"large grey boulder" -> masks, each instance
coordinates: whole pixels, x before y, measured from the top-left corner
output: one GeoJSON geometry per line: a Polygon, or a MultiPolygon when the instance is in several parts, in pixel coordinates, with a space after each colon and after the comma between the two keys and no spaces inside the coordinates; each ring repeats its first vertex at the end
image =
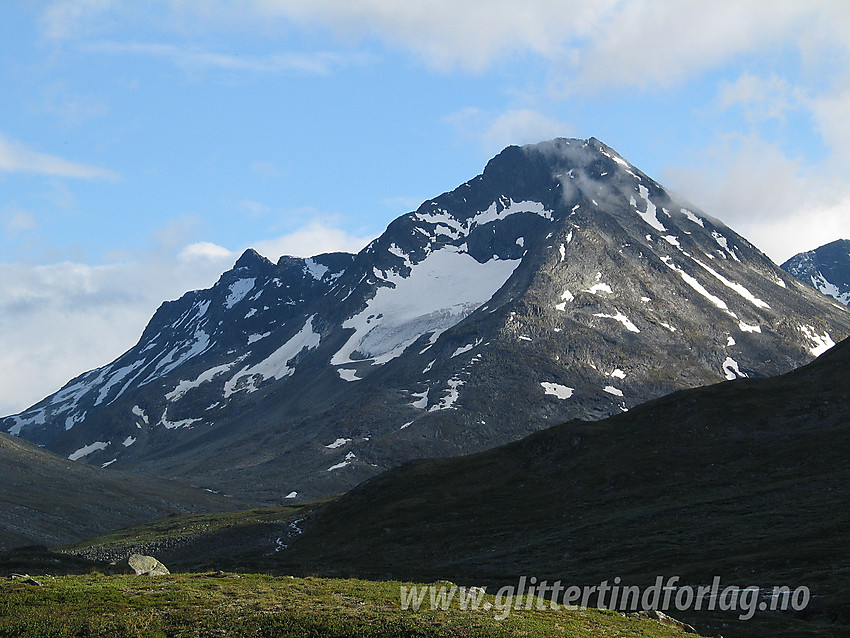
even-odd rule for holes
{"type": "Polygon", "coordinates": [[[126,559],[119,562],[117,566],[127,573],[134,573],[138,575],[149,576],[158,576],[171,574],[167,567],[154,557],[138,554],[132,554],[126,559]]]}

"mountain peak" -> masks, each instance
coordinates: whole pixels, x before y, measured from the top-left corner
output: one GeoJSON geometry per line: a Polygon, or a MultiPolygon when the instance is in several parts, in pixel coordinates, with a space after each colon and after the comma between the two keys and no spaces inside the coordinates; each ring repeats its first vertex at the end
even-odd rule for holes
{"type": "Polygon", "coordinates": [[[234,266],[234,269],[240,269],[244,268],[253,270],[259,268],[266,268],[272,266],[272,262],[260,254],[252,248],[247,248],[239,258],[234,266]]]}
{"type": "Polygon", "coordinates": [[[819,247],[813,250],[797,254],[782,264],[780,267],[802,282],[814,288],[846,305],[850,304],[850,240],[844,239],[839,239],[819,247]]]}
{"type": "Polygon", "coordinates": [[[333,253],[306,258],[282,257],[276,265],[249,249],[211,289],[191,293],[160,308],[137,345],[111,364],[78,377],[54,395],[19,414],[0,420],[0,426],[75,460],[142,471],[166,472],[204,485],[275,502],[281,493],[313,498],[345,489],[386,468],[415,457],[453,455],[481,450],[571,418],[593,419],[619,412],[676,389],[739,377],[781,373],[808,361],[850,332],[850,314],[785,274],[740,235],[677,198],[600,141],[560,138],[532,145],[507,147],[489,162],[483,173],[392,221],[385,232],[357,254],[333,253]],[[227,466],[211,462],[225,455],[227,466]]]}

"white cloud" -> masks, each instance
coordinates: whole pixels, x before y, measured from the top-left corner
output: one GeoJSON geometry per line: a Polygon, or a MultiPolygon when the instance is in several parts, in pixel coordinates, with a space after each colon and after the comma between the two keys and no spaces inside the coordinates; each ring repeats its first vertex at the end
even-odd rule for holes
{"type": "Polygon", "coordinates": [[[42,22],[45,33],[48,37],[56,39],[65,39],[74,36],[78,37],[83,34],[88,32],[92,22],[98,21],[100,17],[116,4],[111,0],[60,0],[52,3],[45,9],[42,15],[42,22]]]}
{"type": "Polygon", "coordinates": [[[801,105],[802,96],[801,90],[792,88],[787,80],[775,74],[764,77],[755,76],[749,73],[744,73],[733,82],[722,82],[715,103],[716,107],[722,110],[738,107],[742,109],[747,120],[752,122],[776,118],[783,119],[786,111],[801,105]]]}
{"type": "Polygon", "coordinates": [[[373,236],[357,236],[318,220],[313,220],[295,231],[274,239],[255,242],[252,247],[271,260],[276,262],[283,255],[306,257],[329,252],[358,252],[374,238],[373,236]]]}
{"type": "Polygon", "coordinates": [[[102,41],[86,45],[84,50],[97,53],[142,55],[167,59],[187,70],[199,70],[208,68],[226,71],[244,71],[265,73],[286,72],[294,72],[325,75],[337,68],[367,62],[370,58],[364,55],[344,55],[339,53],[323,51],[306,53],[278,53],[265,55],[229,54],[209,51],[196,47],[186,47],[165,43],[121,42],[102,41]]]}
{"type": "Polygon", "coordinates": [[[0,134],[0,172],[11,172],[34,173],[43,175],[84,179],[93,179],[100,178],[115,179],[119,176],[112,171],[80,163],[76,163],[56,156],[37,152],[16,141],[10,140],[0,134]]]}
{"type": "Polygon", "coordinates": [[[809,100],[809,106],[824,142],[830,147],[834,155],[834,160],[842,162],[845,167],[850,166],[850,112],[850,78],[848,78],[843,85],[839,85],[831,91],[819,95],[809,100]]]}
{"type": "Polygon", "coordinates": [[[205,260],[223,262],[234,259],[238,256],[233,252],[222,246],[209,242],[199,242],[188,245],[182,249],[178,255],[178,259],[183,262],[188,262],[201,259],[205,260]]]}
{"type": "Polygon", "coordinates": [[[810,249],[842,237],[850,239],[850,184],[828,168],[828,164],[808,168],[801,159],[790,159],[776,146],[753,135],[749,136],[727,136],[688,167],[667,167],[663,181],[671,188],[684,195],[708,214],[721,220],[758,247],[779,264],[800,251],[810,249]]]}
{"type": "MultiPolygon", "coordinates": [[[[158,11],[141,11],[131,3],[118,3],[107,0],[59,0],[48,7],[43,14],[46,36],[61,39],[105,29],[111,24],[145,21],[164,31],[187,32],[250,30],[267,34],[279,33],[295,25],[330,29],[348,41],[370,38],[409,52],[436,69],[482,71],[508,56],[531,53],[569,68],[565,77],[579,77],[585,85],[646,86],[671,83],[724,62],[739,54],[792,44],[811,51],[831,47],[847,48],[846,25],[850,19],[850,3],[840,0],[818,2],[761,0],[697,0],[686,2],[679,0],[505,0],[495,3],[490,0],[406,0],[362,0],[354,3],[335,0],[246,0],[237,4],[223,0],[160,0],[158,11]]],[[[190,63],[228,68],[324,70],[340,61],[320,55],[246,58],[158,44],[111,44],[116,49],[169,57],[190,63]]]]}
{"type": "Polygon", "coordinates": [[[11,233],[18,233],[24,231],[33,230],[38,227],[38,223],[34,215],[22,209],[15,207],[10,207],[3,213],[3,224],[7,231],[11,233]]]}
{"type": "Polygon", "coordinates": [[[266,204],[252,200],[244,200],[238,203],[238,208],[253,217],[260,217],[270,212],[271,208],[266,204]]]}
{"type": "Polygon", "coordinates": [[[771,256],[775,254],[777,263],[781,263],[796,253],[813,249],[841,238],[850,239],[850,189],[844,196],[823,204],[813,202],[808,206],[804,205],[796,210],[770,220],[751,229],[751,239],[771,256]]]}
{"type": "Polygon", "coordinates": [[[25,264],[0,264],[0,414],[6,415],[23,409],[52,392],[83,371],[106,364],[134,344],[155,310],[163,301],[176,298],[189,289],[211,285],[219,273],[217,268],[212,272],[201,265],[149,261],[142,263],[96,266],[73,263],[33,266],[25,264]]]}
{"type": "Polygon", "coordinates": [[[491,155],[512,144],[521,145],[569,135],[571,127],[563,122],[530,108],[522,108],[509,110],[497,115],[493,115],[477,108],[469,108],[449,115],[443,119],[455,127],[461,136],[476,142],[486,154],[491,155]]]}

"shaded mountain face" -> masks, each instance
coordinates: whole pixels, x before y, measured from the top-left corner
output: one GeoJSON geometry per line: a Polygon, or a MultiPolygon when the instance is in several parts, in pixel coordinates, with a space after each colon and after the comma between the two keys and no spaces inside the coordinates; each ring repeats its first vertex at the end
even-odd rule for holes
{"type": "Polygon", "coordinates": [[[137,345],[108,366],[85,373],[28,410],[3,420],[2,428],[80,461],[191,479],[194,484],[270,502],[315,497],[344,490],[411,457],[459,455],[493,447],[567,419],[600,419],[675,390],[740,377],[778,374],[802,365],[850,332],[850,314],[784,272],[733,230],[681,201],[593,137],[508,148],[489,162],[482,174],[393,221],[384,233],[356,255],[328,254],[306,259],[284,257],[275,265],[250,250],[210,289],[190,293],[159,308],[137,345]]]}
{"type": "Polygon", "coordinates": [[[806,284],[835,299],[845,305],[850,304],[850,240],[841,239],[822,246],[811,251],[799,253],[781,265],[781,268],[806,284]]]}
{"type": "Polygon", "coordinates": [[[450,579],[470,583],[516,583],[519,576],[579,584],[596,584],[618,576],[626,583],[652,584],[658,575],[681,577],[681,583],[706,584],[719,575],[726,585],[809,587],[813,597],[809,617],[850,622],[847,602],[850,553],[846,531],[850,522],[850,466],[846,461],[850,440],[849,339],[805,367],[772,379],[744,379],[678,392],[598,422],[571,421],[534,434],[518,442],[468,457],[413,461],[362,484],[330,504],[304,526],[305,531],[280,558],[282,570],[302,569],[310,573],[347,574],[406,580],[450,579]]]}
{"type": "Polygon", "coordinates": [[[220,511],[244,508],[246,504],[172,481],[164,481],[106,471],[59,457],[19,438],[0,433],[0,551],[33,544],[52,546],[66,544],[119,528],[178,513],[220,511]]]}

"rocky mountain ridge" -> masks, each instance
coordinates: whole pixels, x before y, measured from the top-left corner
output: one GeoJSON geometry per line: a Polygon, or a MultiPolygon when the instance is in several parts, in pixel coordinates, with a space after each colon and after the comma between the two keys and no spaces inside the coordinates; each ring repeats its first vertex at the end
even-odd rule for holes
{"type": "Polygon", "coordinates": [[[678,389],[740,377],[776,375],[805,363],[850,333],[849,312],[795,280],[734,231],[673,195],[593,137],[508,148],[490,161],[482,174],[393,221],[384,233],[357,254],[325,254],[306,259],[283,257],[275,264],[250,250],[209,290],[191,292],[159,308],[137,345],[108,366],[85,373],[28,410],[0,421],[2,428],[73,459],[103,466],[181,477],[201,486],[268,502],[315,497],[341,491],[413,457],[457,455],[490,448],[565,420],[603,418],[678,389]]]}
{"type": "Polygon", "coordinates": [[[782,264],[781,268],[806,284],[835,299],[845,305],[850,304],[850,240],[840,239],[810,251],[799,253],[782,264]]]}

